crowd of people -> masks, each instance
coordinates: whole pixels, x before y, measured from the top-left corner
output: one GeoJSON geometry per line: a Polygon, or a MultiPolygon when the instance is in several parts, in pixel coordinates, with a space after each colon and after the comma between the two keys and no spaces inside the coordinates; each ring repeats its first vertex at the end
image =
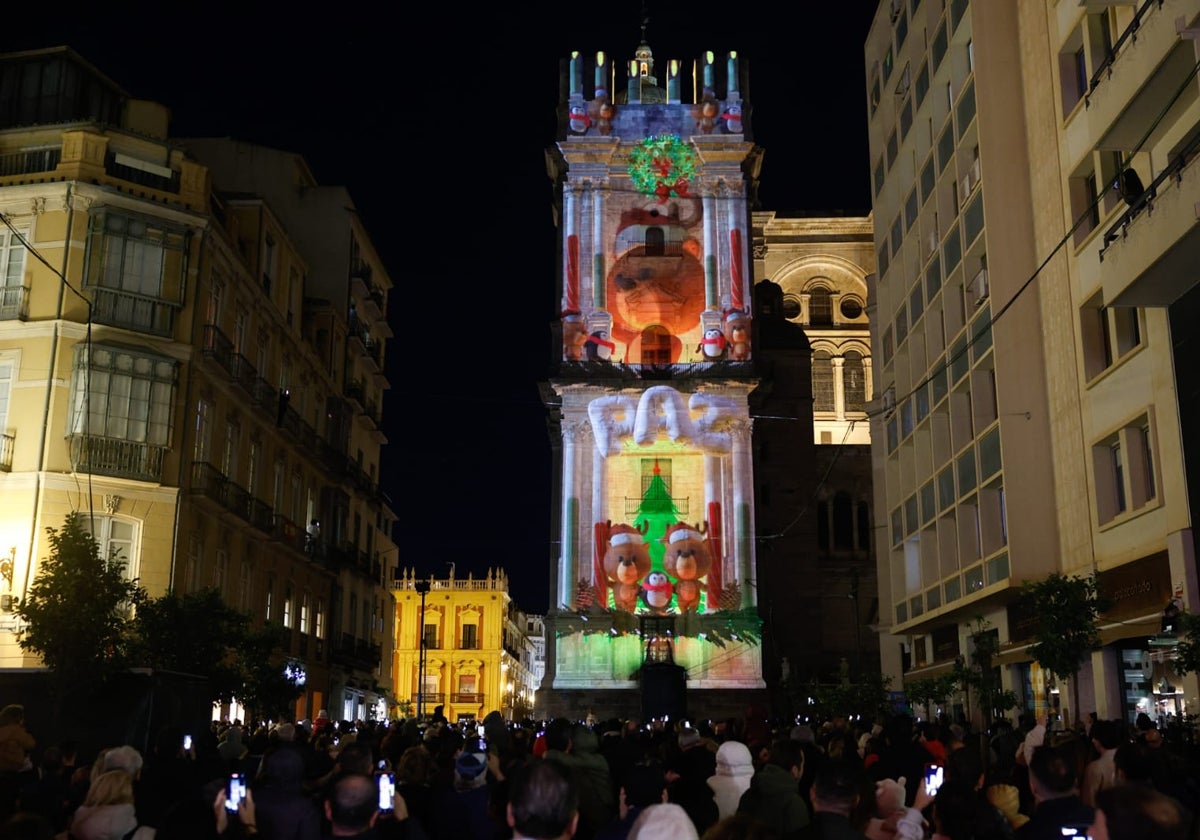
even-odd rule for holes
{"type": "Polygon", "coordinates": [[[1184,752],[1164,742],[1157,728],[1101,719],[1067,732],[1048,731],[1045,720],[1002,721],[986,734],[946,721],[923,721],[901,714],[878,720],[775,725],[758,714],[718,721],[566,720],[508,722],[495,710],[481,721],[449,722],[437,709],[431,721],[361,722],[317,720],[248,727],[237,721],[217,723],[197,734],[166,726],[146,752],[119,744],[84,757],[72,742],[40,744],[37,734],[26,731],[20,705],[0,709],[0,840],[318,840],[335,837],[389,840],[505,840],[512,838],[603,840],[791,840],[795,838],[894,840],[1030,840],[1076,836],[1102,840],[1200,838],[1198,773],[1184,752]]]}

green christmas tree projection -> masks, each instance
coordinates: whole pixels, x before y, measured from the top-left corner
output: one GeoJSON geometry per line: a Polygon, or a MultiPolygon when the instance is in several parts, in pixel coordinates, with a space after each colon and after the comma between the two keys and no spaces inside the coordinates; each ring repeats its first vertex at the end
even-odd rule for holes
{"type": "MultiPolygon", "coordinates": [[[[634,525],[640,529],[643,525],[647,526],[646,539],[652,563],[652,570],[661,572],[664,570],[663,559],[667,546],[661,541],[668,527],[677,522],[679,512],[662,477],[660,465],[657,458],[654,463],[652,478],[636,511],[634,525]]],[[[676,599],[672,596],[670,608],[675,609],[676,599]]]]}

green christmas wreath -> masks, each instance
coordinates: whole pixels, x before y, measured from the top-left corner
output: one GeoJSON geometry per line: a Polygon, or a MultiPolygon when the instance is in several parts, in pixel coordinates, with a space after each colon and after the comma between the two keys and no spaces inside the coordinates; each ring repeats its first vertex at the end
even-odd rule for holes
{"type": "Polygon", "coordinates": [[[665,202],[669,196],[688,197],[689,180],[696,174],[696,157],[693,149],[676,135],[655,135],[640,141],[633,149],[630,155],[628,170],[635,187],[640,193],[657,195],[660,202],[665,202]]]}

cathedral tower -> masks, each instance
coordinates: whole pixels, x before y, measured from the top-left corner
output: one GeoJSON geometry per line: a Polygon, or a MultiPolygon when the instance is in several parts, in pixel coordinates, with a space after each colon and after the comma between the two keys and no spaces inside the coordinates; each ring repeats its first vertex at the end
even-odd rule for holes
{"type": "Polygon", "coordinates": [[[621,63],[573,53],[563,69],[559,140],[549,153],[555,180],[562,263],[553,373],[543,395],[550,411],[559,503],[554,523],[546,678],[535,709],[550,716],[594,709],[599,716],[740,713],[764,694],[760,622],[757,612],[750,394],[757,386],[751,325],[750,202],[762,157],[751,136],[748,105],[741,98],[745,71],[736,53],[657,65],[644,38],[631,60],[621,63]]]}

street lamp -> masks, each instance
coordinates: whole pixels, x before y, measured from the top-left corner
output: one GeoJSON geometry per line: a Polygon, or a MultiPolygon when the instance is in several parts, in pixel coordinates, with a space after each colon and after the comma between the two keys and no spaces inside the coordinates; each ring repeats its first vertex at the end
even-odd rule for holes
{"type": "Polygon", "coordinates": [[[425,607],[426,597],[432,585],[429,580],[416,580],[413,586],[419,595],[421,604],[420,613],[419,640],[419,664],[417,698],[417,718],[418,724],[423,718],[423,707],[426,658],[425,615],[425,607]]]}

